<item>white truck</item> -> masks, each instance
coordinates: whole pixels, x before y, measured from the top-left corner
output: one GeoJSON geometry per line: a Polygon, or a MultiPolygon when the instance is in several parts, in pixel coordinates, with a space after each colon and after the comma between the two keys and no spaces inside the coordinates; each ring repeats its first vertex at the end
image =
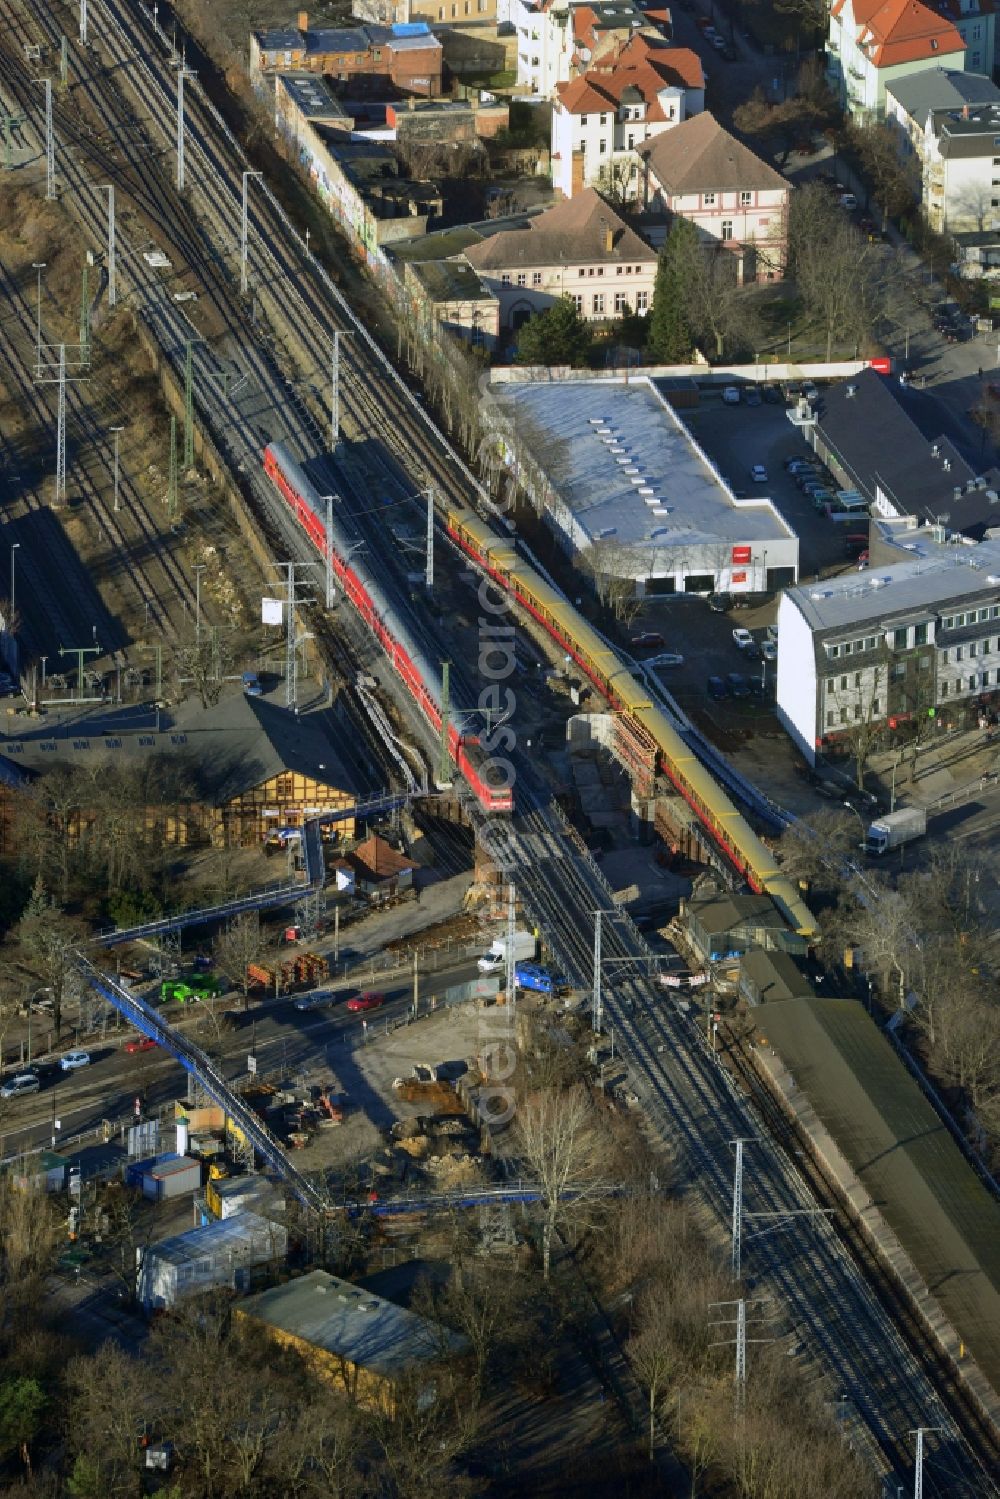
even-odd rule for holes
{"type": "MultiPolygon", "coordinates": [[[[507,957],[508,938],[505,936],[495,939],[489,950],[478,959],[478,967],[481,972],[488,973],[498,972],[506,967],[507,957]]],[[[515,931],[512,938],[513,946],[513,957],[515,962],[535,959],[538,952],[538,941],[534,934],[526,931],[515,931]]]]}
{"type": "Polygon", "coordinates": [[[897,810],[874,820],[869,827],[864,846],[869,854],[880,855],[926,834],[926,810],[917,806],[897,810]]]}

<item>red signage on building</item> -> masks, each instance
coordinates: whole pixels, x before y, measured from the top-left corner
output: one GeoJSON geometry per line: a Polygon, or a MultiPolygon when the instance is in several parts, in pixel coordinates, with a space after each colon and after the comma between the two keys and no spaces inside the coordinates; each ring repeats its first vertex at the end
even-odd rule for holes
{"type": "Polygon", "coordinates": [[[752,550],[751,546],[733,546],[732,551],[732,563],[737,564],[741,563],[745,564],[751,562],[752,550]]]}
{"type": "Polygon", "coordinates": [[[732,584],[745,584],[747,581],[747,575],[746,571],[732,572],[732,584]]]}
{"type": "Polygon", "coordinates": [[[878,357],[869,362],[871,369],[880,374],[887,375],[891,373],[892,369],[892,360],[888,357],[878,357]]]}

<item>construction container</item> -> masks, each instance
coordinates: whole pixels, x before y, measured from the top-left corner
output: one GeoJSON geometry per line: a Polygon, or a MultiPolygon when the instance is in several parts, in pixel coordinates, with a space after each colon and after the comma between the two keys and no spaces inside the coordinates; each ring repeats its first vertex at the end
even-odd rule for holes
{"type": "Polygon", "coordinates": [[[146,1313],[172,1307],[185,1296],[200,1293],[214,1287],[236,1288],[238,1272],[250,1266],[283,1261],[287,1252],[287,1230],[282,1224],[270,1221],[255,1213],[241,1212],[230,1218],[213,1222],[145,1248],[137,1248],[137,1296],[146,1313]]]}
{"type": "Polygon", "coordinates": [[[188,1156],[181,1156],[171,1153],[131,1165],[126,1172],[126,1182],[140,1188],[144,1197],[156,1201],[179,1197],[198,1190],[201,1185],[201,1163],[188,1156]]]}
{"type": "Polygon", "coordinates": [[[205,1193],[206,1203],[217,1219],[226,1219],[249,1210],[259,1210],[266,1206],[270,1211],[281,1204],[274,1183],[267,1178],[256,1174],[226,1179],[209,1181],[205,1193]]]}

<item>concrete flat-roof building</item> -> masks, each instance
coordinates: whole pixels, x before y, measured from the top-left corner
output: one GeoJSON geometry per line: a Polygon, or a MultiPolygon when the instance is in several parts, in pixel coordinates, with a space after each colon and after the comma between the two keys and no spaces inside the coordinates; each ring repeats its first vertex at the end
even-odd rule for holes
{"type": "Polygon", "coordinates": [[[812,997],[766,1002],[754,1011],[757,1061],[790,1112],[797,1116],[825,1168],[861,1218],[880,1255],[905,1282],[922,1315],[953,1358],[963,1379],[995,1423],[1000,1415],[1000,1206],[892,1047],[858,1001],[812,997]]]}
{"type": "Polygon", "coordinates": [[[799,539],[766,495],[741,496],[735,493],[651,380],[570,379],[543,383],[520,383],[515,379],[492,389],[522,450],[528,449],[534,472],[519,472],[565,549],[596,572],[633,580],[638,595],[720,591],[747,593],[792,585],[798,577],[799,539]]]}
{"type": "Polygon", "coordinates": [[[365,1405],[393,1405],[393,1387],[399,1379],[435,1361],[461,1356],[468,1348],[466,1338],[364,1288],[317,1269],[298,1278],[247,1299],[238,1310],[238,1315],[262,1326],[276,1342],[294,1349],[317,1377],[340,1388],[365,1405]]]}
{"type": "Polygon", "coordinates": [[[902,561],[874,564],[869,570],[790,589],[781,596],[778,615],[777,716],[811,764],[820,748],[849,738],[859,725],[885,723],[891,730],[922,715],[943,724],[963,721],[970,707],[994,702],[1000,690],[1000,540],[986,540],[976,546],[959,538],[936,540],[931,527],[913,531],[902,561]]]}

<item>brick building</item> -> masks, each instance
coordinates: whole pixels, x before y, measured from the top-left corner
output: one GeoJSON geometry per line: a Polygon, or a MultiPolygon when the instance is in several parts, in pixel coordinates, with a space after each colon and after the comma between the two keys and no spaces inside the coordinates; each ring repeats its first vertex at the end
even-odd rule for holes
{"type": "Polygon", "coordinates": [[[362,92],[377,94],[399,93],[436,97],[442,93],[443,50],[440,42],[422,22],[405,25],[362,24],[349,28],[310,28],[307,11],[299,13],[296,27],[274,27],[250,33],[250,73],[252,84],[259,90],[278,73],[302,72],[321,75],[343,85],[349,85],[353,95],[362,92]]]}

